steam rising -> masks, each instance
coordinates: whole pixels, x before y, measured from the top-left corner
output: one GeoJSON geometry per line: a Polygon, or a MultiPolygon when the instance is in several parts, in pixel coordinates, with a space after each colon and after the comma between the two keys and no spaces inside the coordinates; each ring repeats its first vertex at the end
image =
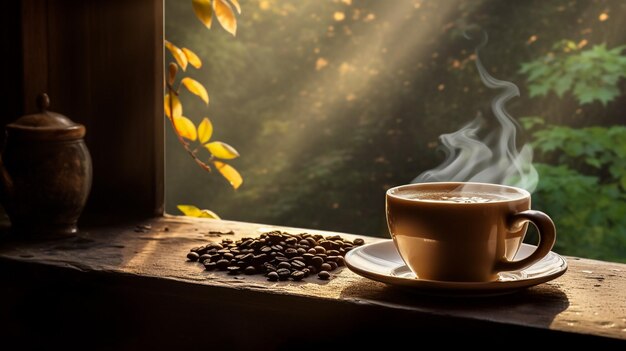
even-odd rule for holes
{"type": "Polygon", "coordinates": [[[440,135],[440,139],[445,149],[447,156],[446,160],[439,166],[423,173],[413,180],[413,183],[449,181],[466,181],[510,185],[526,189],[530,192],[535,190],[538,180],[538,173],[532,165],[532,147],[526,143],[519,152],[516,146],[516,123],[506,110],[504,105],[512,98],[520,95],[519,90],[513,83],[496,79],[488,73],[480,61],[479,52],[487,43],[487,36],[484,32],[482,42],[476,49],[476,65],[482,81],[488,88],[502,90],[492,101],[491,108],[498,125],[480,141],[478,133],[486,122],[481,116],[454,133],[440,135]]]}

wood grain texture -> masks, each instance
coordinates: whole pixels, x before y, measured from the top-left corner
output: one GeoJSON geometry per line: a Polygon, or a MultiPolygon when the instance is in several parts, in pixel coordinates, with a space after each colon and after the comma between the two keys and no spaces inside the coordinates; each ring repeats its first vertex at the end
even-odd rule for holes
{"type": "MultiPolygon", "coordinates": [[[[23,0],[21,4],[21,46],[19,56],[23,64],[23,73],[20,86],[24,113],[32,113],[36,109],[35,98],[40,92],[47,92],[51,100],[51,110],[64,114],[87,127],[86,141],[93,157],[94,181],[87,211],[99,213],[124,213],[132,215],[149,216],[163,214],[163,159],[164,155],[163,76],[163,0],[106,1],[98,0],[77,1],[69,0],[23,0]],[[129,194],[120,202],[119,194],[129,194]]],[[[8,123],[13,119],[4,118],[1,122],[8,123]]]]}
{"type": "MultiPolygon", "coordinates": [[[[2,113],[0,113],[0,123],[4,124],[14,120],[22,115],[22,101],[21,97],[23,88],[22,83],[23,59],[21,50],[22,38],[22,29],[20,20],[21,16],[21,5],[19,1],[8,1],[3,3],[2,11],[0,11],[0,41],[3,45],[3,53],[0,57],[0,67],[3,67],[3,80],[4,84],[0,85],[0,93],[2,97],[2,113]]],[[[3,145],[4,137],[4,133],[0,133],[0,145],[3,145]]]]}
{"type": "MultiPolygon", "coordinates": [[[[167,291],[167,296],[183,296],[187,299],[198,299],[200,305],[215,302],[215,298],[234,309],[253,310],[270,300],[265,307],[272,305],[273,313],[286,313],[275,301],[284,301],[291,313],[312,313],[308,306],[315,306],[315,313],[322,313],[324,306],[342,306],[333,308],[346,309],[350,319],[359,318],[353,323],[375,323],[378,314],[401,320],[409,320],[414,324],[425,321],[428,327],[477,329],[492,328],[508,328],[571,337],[585,335],[626,341],[626,265],[569,257],[569,272],[556,280],[508,296],[468,299],[427,297],[396,289],[361,277],[344,268],[336,273],[329,282],[309,278],[302,282],[268,282],[261,276],[231,276],[219,271],[206,272],[199,263],[186,262],[185,256],[191,247],[226,237],[255,236],[265,231],[277,229],[293,233],[317,231],[224,221],[201,220],[182,217],[165,217],[143,222],[132,223],[122,226],[88,230],[77,237],[46,242],[4,242],[0,247],[0,272],[21,266],[53,268],[62,272],[73,272],[79,282],[93,275],[109,281],[116,277],[124,278],[126,288],[141,280],[145,284],[158,285],[161,292],[167,291]],[[210,231],[226,232],[232,230],[236,234],[218,237],[210,231]],[[145,232],[137,232],[135,226],[141,224],[152,226],[145,232]]],[[[382,239],[366,238],[367,243],[382,239]]]]}

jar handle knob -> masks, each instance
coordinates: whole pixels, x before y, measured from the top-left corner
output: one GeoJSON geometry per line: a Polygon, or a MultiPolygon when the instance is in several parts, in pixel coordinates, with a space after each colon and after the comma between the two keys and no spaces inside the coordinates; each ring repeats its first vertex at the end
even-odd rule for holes
{"type": "Polygon", "coordinates": [[[46,93],[42,93],[37,96],[36,102],[37,106],[40,111],[40,112],[44,112],[48,110],[50,104],[50,100],[48,95],[46,93]]]}

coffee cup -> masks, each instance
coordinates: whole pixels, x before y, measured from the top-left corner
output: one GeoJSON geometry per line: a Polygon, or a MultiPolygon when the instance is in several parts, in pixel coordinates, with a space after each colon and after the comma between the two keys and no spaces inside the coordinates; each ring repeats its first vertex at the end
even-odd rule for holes
{"type": "Polygon", "coordinates": [[[420,279],[442,281],[485,282],[498,280],[498,273],[523,269],[540,260],[550,252],[556,240],[556,231],[553,221],[545,213],[530,209],[531,196],[526,190],[514,187],[493,184],[461,182],[438,182],[402,185],[388,190],[386,194],[386,212],[389,231],[400,255],[412,272],[420,279]],[[513,260],[523,241],[529,221],[539,230],[539,245],[531,255],[518,261],[513,260]]]}

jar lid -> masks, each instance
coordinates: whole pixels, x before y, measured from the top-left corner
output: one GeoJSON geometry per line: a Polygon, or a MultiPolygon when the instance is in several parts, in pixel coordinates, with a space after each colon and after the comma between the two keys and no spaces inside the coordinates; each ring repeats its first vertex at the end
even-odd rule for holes
{"type": "Polygon", "coordinates": [[[68,117],[48,110],[50,104],[50,100],[47,94],[43,93],[37,97],[37,105],[40,113],[25,115],[6,126],[7,134],[12,138],[31,140],[54,141],[73,140],[83,138],[86,131],[84,125],[73,122],[68,117]]]}

